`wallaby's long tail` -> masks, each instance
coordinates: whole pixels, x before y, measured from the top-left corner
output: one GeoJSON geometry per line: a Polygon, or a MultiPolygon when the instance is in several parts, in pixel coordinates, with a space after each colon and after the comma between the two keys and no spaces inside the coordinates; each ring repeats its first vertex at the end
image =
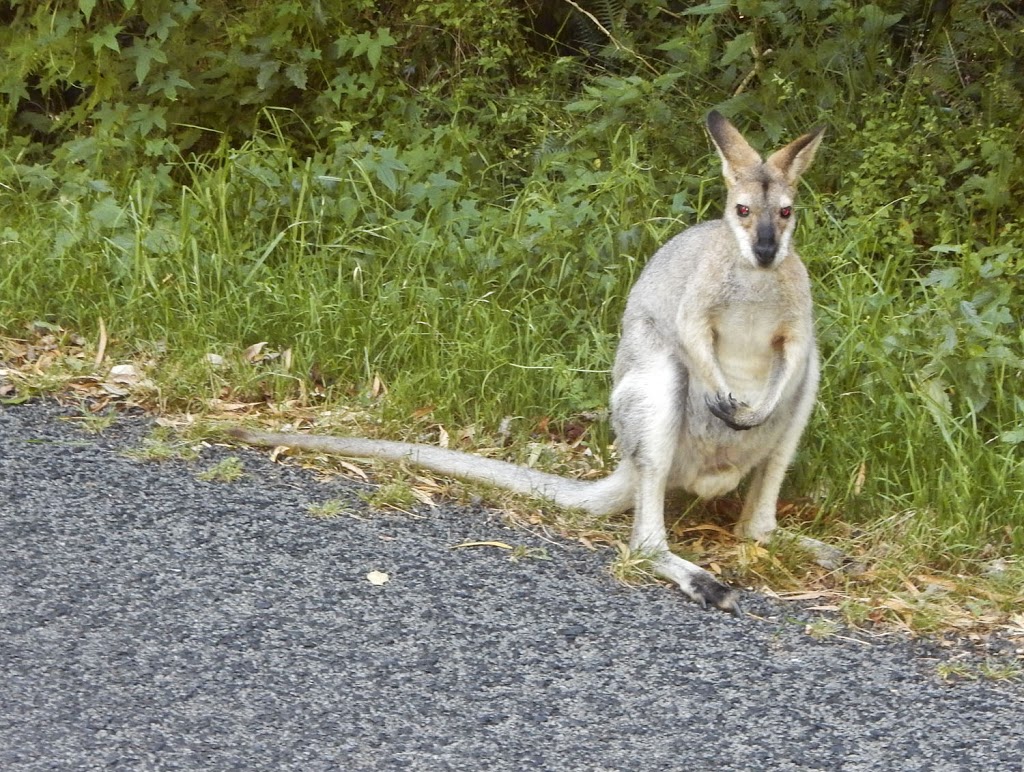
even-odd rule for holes
{"type": "Polygon", "coordinates": [[[361,458],[377,458],[398,462],[404,461],[433,472],[466,481],[492,486],[523,495],[546,499],[561,507],[582,509],[594,515],[607,515],[626,511],[632,504],[632,485],[627,472],[621,467],[608,477],[593,482],[568,479],[507,462],[427,445],[391,441],[344,437],[250,431],[238,427],[227,430],[228,435],[250,445],[266,447],[285,446],[302,450],[361,458]]]}

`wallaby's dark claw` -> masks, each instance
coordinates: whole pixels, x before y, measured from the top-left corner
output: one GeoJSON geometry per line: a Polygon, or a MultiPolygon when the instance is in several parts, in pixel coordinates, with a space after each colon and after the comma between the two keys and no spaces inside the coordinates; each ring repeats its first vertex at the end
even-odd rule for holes
{"type": "Polygon", "coordinates": [[[718,394],[713,398],[709,396],[704,399],[711,413],[721,420],[732,429],[739,431],[749,430],[754,426],[735,421],[735,416],[738,411],[748,408],[747,404],[737,400],[730,394],[724,397],[718,394]]]}

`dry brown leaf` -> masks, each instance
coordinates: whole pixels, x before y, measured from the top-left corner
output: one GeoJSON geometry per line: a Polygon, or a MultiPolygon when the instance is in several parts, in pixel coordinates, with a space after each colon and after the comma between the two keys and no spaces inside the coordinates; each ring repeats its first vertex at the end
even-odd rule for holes
{"type": "Polygon", "coordinates": [[[825,598],[834,597],[836,593],[824,591],[812,591],[808,592],[790,591],[791,592],[773,593],[774,597],[784,600],[796,601],[811,600],[825,598]]]}
{"type": "Polygon", "coordinates": [[[240,412],[247,411],[252,407],[254,403],[230,402],[221,402],[218,407],[225,412],[240,412]]]}
{"type": "Polygon", "coordinates": [[[101,316],[98,321],[99,329],[99,338],[96,355],[95,354],[94,363],[96,367],[100,367],[105,357],[105,353],[108,342],[108,338],[105,323],[101,316]]]}
{"type": "Polygon", "coordinates": [[[413,478],[423,489],[428,490],[434,493],[440,493],[445,489],[439,484],[435,478],[419,474],[414,474],[413,478]]]}
{"type": "Polygon", "coordinates": [[[436,508],[436,504],[428,493],[421,489],[413,487],[412,492],[413,496],[422,503],[432,508],[436,508]]]}
{"type": "Polygon", "coordinates": [[[957,587],[957,583],[951,580],[932,575],[924,574],[917,574],[914,578],[918,581],[926,585],[934,585],[949,590],[955,590],[957,587]]]}
{"type": "Polygon", "coordinates": [[[109,395],[117,397],[126,397],[130,392],[130,390],[125,388],[120,388],[110,383],[103,383],[98,387],[109,395]]]}
{"type": "Polygon", "coordinates": [[[899,612],[911,611],[913,607],[907,602],[900,598],[892,597],[880,602],[878,606],[899,612]]]}
{"type": "Polygon", "coordinates": [[[854,495],[860,495],[866,482],[866,462],[862,462],[859,467],[854,479],[853,488],[854,495]]]}
{"type": "Polygon", "coordinates": [[[243,357],[250,363],[255,363],[261,359],[261,354],[268,341],[264,341],[253,344],[244,350],[243,357]]]}
{"type": "Polygon", "coordinates": [[[365,472],[359,467],[349,462],[339,459],[337,463],[343,468],[355,475],[365,482],[369,482],[369,479],[365,472]]]}
{"type": "Polygon", "coordinates": [[[513,550],[512,546],[500,541],[470,541],[451,546],[451,549],[456,549],[478,547],[493,547],[508,550],[513,550]]]}
{"type": "Polygon", "coordinates": [[[682,534],[694,532],[712,532],[720,534],[730,540],[735,538],[733,533],[726,529],[713,524],[700,524],[675,530],[676,533],[682,534]]]}
{"type": "Polygon", "coordinates": [[[908,579],[903,579],[903,585],[910,594],[916,597],[921,595],[922,591],[912,582],[908,579]]]}
{"type": "Polygon", "coordinates": [[[140,380],[141,376],[135,366],[131,364],[122,364],[113,366],[108,373],[108,382],[132,385],[136,383],[140,380]]]}

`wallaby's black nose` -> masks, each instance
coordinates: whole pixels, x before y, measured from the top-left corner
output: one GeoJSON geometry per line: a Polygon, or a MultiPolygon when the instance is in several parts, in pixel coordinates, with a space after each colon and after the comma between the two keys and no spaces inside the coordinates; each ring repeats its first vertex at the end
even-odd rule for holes
{"type": "Polygon", "coordinates": [[[754,247],[754,253],[759,265],[763,267],[767,267],[772,264],[776,255],[777,248],[774,241],[768,242],[764,242],[758,241],[754,247]]]}
{"type": "Polygon", "coordinates": [[[759,265],[763,267],[769,267],[775,258],[777,250],[777,245],[774,229],[770,223],[760,222],[757,227],[756,240],[753,248],[754,254],[759,265]]]}

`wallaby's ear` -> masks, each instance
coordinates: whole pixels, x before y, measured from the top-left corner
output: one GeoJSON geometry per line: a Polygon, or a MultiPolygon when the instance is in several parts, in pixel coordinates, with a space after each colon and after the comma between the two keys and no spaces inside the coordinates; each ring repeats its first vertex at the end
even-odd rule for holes
{"type": "Polygon", "coordinates": [[[824,134],[825,127],[821,126],[795,140],[774,153],[767,159],[766,164],[771,166],[780,171],[791,185],[795,184],[798,179],[810,165],[824,134]]]}
{"type": "Polygon", "coordinates": [[[743,169],[759,165],[762,161],[761,157],[747,142],[733,125],[717,111],[711,111],[707,118],[707,127],[712,140],[721,158],[723,175],[729,186],[737,181],[740,173],[743,169]]]}

